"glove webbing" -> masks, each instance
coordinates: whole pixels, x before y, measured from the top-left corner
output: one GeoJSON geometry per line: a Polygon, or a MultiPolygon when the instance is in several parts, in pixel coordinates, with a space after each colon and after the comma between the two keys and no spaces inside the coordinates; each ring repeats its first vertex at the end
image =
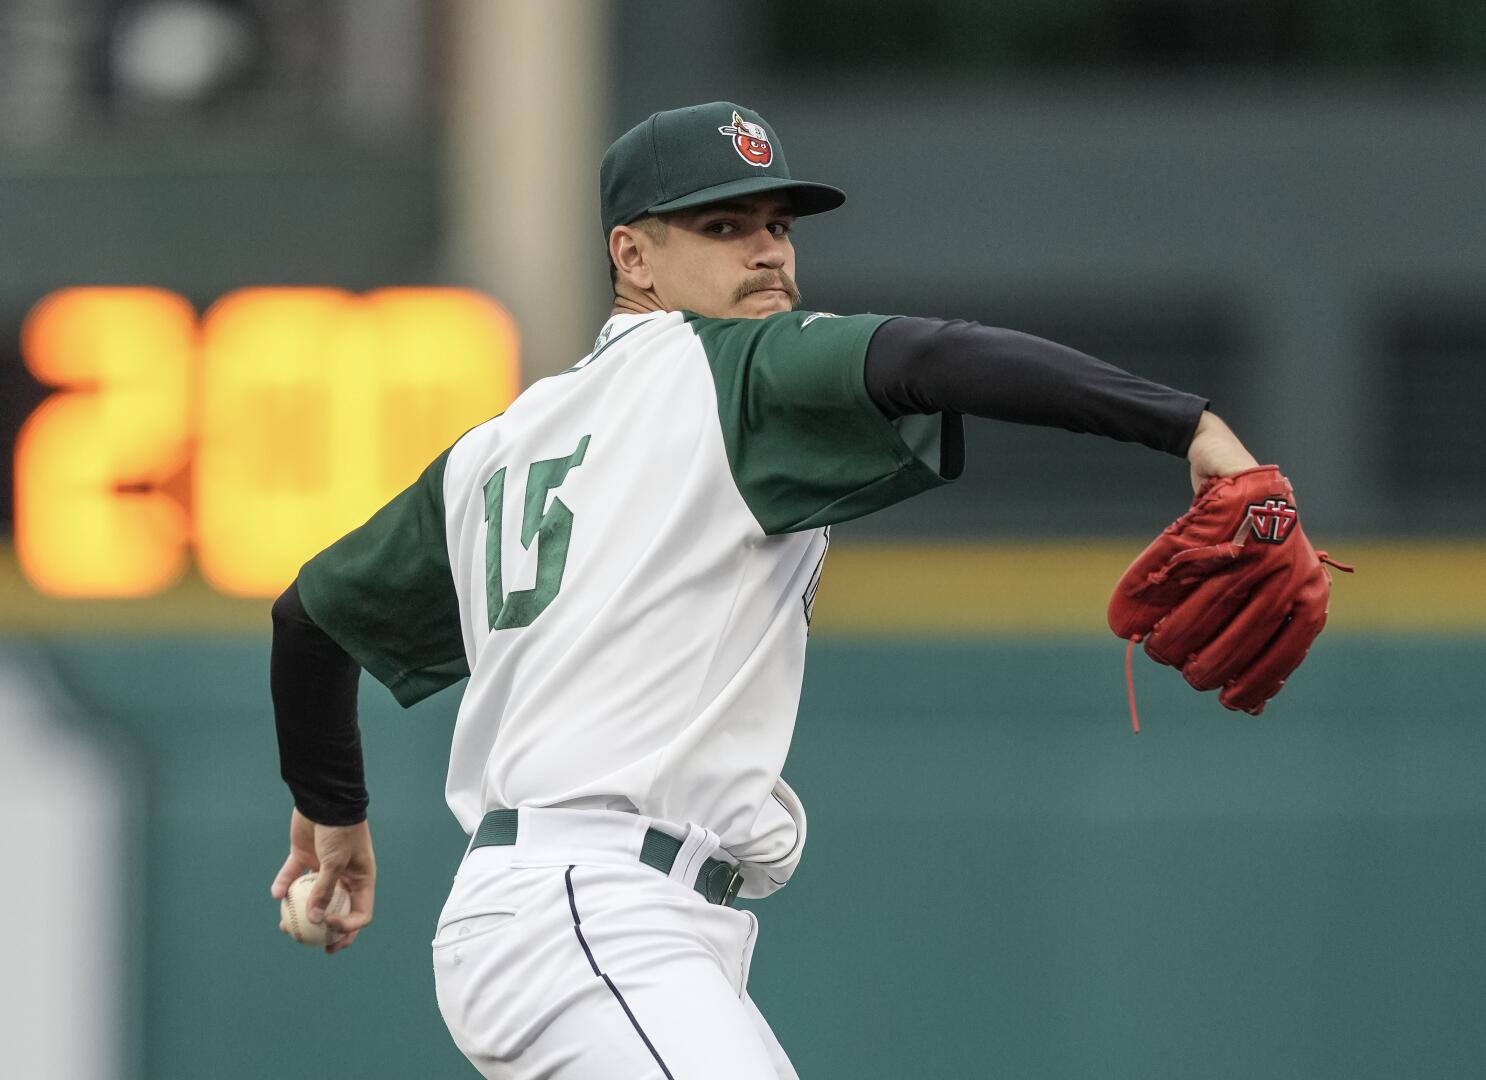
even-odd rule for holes
{"type": "MultiPolygon", "coordinates": [[[[1133,682],[1133,672],[1132,661],[1134,648],[1142,639],[1142,635],[1135,634],[1128,641],[1125,656],[1125,672],[1127,684],[1127,691],[1133,734],[1140,734],[1140,729],[1133,682]]],[[[1340,571],[1353,574],[1356,567],[1333,560],[1325,550],[1316,551],[1319,561],[1340,571]]],[[[1242,527],[1239,534],[1234,543],[1240,547],[1246,537],[1242,527]]]]}

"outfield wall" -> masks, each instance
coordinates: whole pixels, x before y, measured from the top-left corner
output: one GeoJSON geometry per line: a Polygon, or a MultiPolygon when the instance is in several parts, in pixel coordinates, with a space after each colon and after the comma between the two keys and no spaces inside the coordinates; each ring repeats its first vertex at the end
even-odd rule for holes
{"type": "MultiPolygon", "coordinates": [[[[810,841],[800,874],[786,891],[755,906],[763,924],[750,986],[804,1076],[1294,1078],[1476,1077],[1486,1052],[1476,1004],[1486,971],[1485,887],[1481,633],[1329,634],[1263,718],[1230,715],[1154,664],[1136,666],[1144,732],[1129,732],[1120,643],[1103,635],[854,637],[817,632],[789,775],[810,810],[810,841]]],[[[447,1038],[435,1006],[427,940],[465,840],[441,803],[443,768],[457,691],[402,712],[375,683],[362,685],[363,718],[381,877],[376,924],[348,954],[329,959],[279,936],[267,886],[284,855],[288,799],[278,779],[266,680],[267,634],[154,632],[6,637],[0,658],[42,688],[55,723],[108,763],[124,795],[122,811],[102,810],[119,863],[78,856],[94,872],[124,971],[63,935],[51,956],[118,990],[117,1076],[128,1079],[472,1076],[447,1038]]],[[[53,791],[59,807],[78,802],[80,773],[53,791]]],[[[5,954],[14,962],[24,928],[8,926],[5,954]]],[[[65,1046],[78,1025],[44,1033],[65,1046]]],[[[10,819],[7,851],[27,823],[10,819]]]]}

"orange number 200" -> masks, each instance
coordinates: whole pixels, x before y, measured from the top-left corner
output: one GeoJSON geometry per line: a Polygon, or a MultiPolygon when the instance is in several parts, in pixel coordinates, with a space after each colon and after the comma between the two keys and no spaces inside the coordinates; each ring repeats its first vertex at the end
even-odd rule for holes
{"type": "Polygon", "coordinates": [[[520,390],[515,326],[500,307],[476,293],[450,289],[386,289],[362,295],[322,288],[252,289],[228,294],[198,322],[189,303],[171,292],[139,288],[76,288],[52,294],[35,306],[22,329],[26,365],[39,380],[58,388],[23,425],[16,447],[15,534],[20,568],[39,591],[62,596],[143,596],[162,591],[181,576],[192,543],[204,578],[222,592],[245,596],[271,596],[288,584],[306,558],[370,515],[462,432],[502,410],[520,390]]]}

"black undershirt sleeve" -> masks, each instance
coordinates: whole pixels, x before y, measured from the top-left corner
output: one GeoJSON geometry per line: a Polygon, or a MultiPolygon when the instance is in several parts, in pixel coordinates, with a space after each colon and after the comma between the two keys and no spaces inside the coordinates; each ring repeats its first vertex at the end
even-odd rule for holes
{"type": "Polygon", "coordinates": [[[357,714],[357,685],[361,669],[354,660],[309,617],[300,599],[296,581],[275,602],[272,608],[273,634],[270,677],[282,775],[301,814],[318,824],[349,825],[365,820],[368,803],[357,714]]]}
{"type": "Polygon", "coordinates": [[[1018,423],[1057,427],[1138,443],[1179,456],[1185,456],[1207,400],[1144,379],[1066,346],[1019,332],[962,321],[901,317],[886,321],[872,337],[865,360],[865,381],[870,396],[888,419],[915,414],[950,412],[1018,423]]]}

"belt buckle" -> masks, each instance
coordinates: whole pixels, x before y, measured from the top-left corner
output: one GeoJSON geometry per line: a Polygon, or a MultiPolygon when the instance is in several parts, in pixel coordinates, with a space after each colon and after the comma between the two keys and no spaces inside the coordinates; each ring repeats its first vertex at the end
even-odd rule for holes
{"type": "Polygon", "coordinates": [[[731,906],[736,898],[743,884],[743,875],[740,869],[734,868],[733,872],[723,896],[719,903],[723,906],[731,906]]]}
{"type": "Polygon", "coordinates": [[[697,889],[709,902],[724,906],[730,906],[738,894],[743,883],[743,875],[739,868],[720,860],[708,860],[709,865],[703,869],[702,874],[697,883],[697,889]],[[725,883],[719,891],[717,883],[726,874],[725,883]]]}

